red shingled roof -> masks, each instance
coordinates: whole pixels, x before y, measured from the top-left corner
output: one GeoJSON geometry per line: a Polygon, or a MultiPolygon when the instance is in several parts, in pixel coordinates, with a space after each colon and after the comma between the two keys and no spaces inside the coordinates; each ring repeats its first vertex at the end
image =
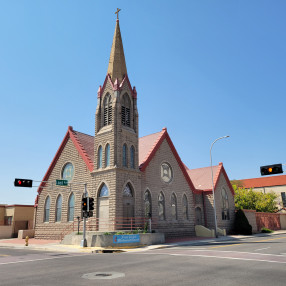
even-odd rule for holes
{"type": "Polygon", "coordinates": [[[243,185],[243,187],[248,188],[257,188],[262,187],[275,186],[286,185],[286,175],[279,175],[277,176],[263,177],[259,178],[255,178],[239,180],[243,185]]]}

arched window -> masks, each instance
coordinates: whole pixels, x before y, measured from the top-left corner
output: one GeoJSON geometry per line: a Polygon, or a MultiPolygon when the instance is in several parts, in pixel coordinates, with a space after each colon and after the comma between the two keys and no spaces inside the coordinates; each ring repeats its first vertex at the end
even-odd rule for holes
{"type": "Polygon", "coordinates": [[[50,196],[48,196],[45,201],[44,214],[44,222],[49,222],[50,212],[50,196]]]}
{"type": "Polygon", "coordinates": [[[98,151],[98,168],[102,168],[102,146],[99,146],[98,151]]]}
{"type": "Polygon", "coordinates": [[[161,220],[165,220],[165,200],[164,196],[162,192],[161,191],[158,198],[158,202],[159,218],[161,220]]]}
{"type": "Polygon", "coordinates": [[[122,160],[123,167],[127,167],[127,147],[125,143],[123,146],[122,156],[124,157],[122,157],[123,161],[122,160]]]}
{"type": "Polygon", "coordinates": [[[152,218],[152,210],[151,195],[149,191],[150,190],[147,190],[144,195],[144,199],[145,211],[145,217],[149,217],[151,216],[152,218]]]}
{"type": "Polygon", "coordinates": [[[56,202],[56,222],[60,222],[61,221],[62,205],[62,197],[63,196],[59,195],[56,202]]]}
{"type": "Polygon", "coordinates": [[[188,220],[189,218],[188,203],[186,195],[184,193],[183,198],[183,218],[184,220],[188,220]]]}
{"type": "Polygon", "coordinates": [[[171,197],[171,215],[173,220],[177,220],[177,200],[175,194],[173,193],[171,197]]]}
{"type": "Polygon", "coordinates": [[[99,197],[108,197],[109,195],[109,191],[106,185],[104,184],[103,184],[99,192],[99,197]]]}
{"type": "Polygon", "coordinates": [[[229,205],[227,193],[225,189],[223,188],[221,192],[222,200],[222,220],[228,220],[230,219],[229,212],[229,205]]]}
{"type": "Polygon", "coordinates": [[[125,187],[123,191],[123,196],[126,197],[133,197],[133,193],[129,183],[125,186],[125,187]]]}
{"type": "Polygon", "coordinates": [[[73,193],[72,193],[69,198],[68,205],[68,221],[73,221],[74,219],[74,213],[75,197],[73,193]]]}
{"type": "Polygon", "coordinates": [[[134,146],[131,146],[130,151],[130,167],[134,169],[135,169],[135,150],[134,146]]]}
{"type": "Polygon", "coordinates": [[[107,144],[105,150],[105,167],[108,167],[110,164],[110,146],[111,145],[107,144]]]}
{"type": "Polygon", "coordinates": [[[130,105],[131,107],[130,99],[128,95],[129,94],[124,94],[123,98],[122,99],[121,116],[123,126],[124,125],[130,127],[130,105]]]}
{"type": "Polygon", "coordinates": [[[107,94],[104,99],[104,126],[111,124],[112,120],[112,107],[111,98],[110,94],[107,94]]]}

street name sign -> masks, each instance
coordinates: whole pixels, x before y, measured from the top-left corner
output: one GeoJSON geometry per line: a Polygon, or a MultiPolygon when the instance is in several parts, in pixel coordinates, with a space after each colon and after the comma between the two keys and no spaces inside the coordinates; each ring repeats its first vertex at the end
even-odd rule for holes
{"type": "Polygon", "coordinates": [[[56,180],[56,185],[63,186],[67,186],[68,184],[68,180],[56,180]]]}

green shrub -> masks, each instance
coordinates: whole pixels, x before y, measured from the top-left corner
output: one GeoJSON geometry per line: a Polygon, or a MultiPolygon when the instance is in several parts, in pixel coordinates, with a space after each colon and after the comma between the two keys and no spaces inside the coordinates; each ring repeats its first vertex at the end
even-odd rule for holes
{"type": "Polygon", "coordinates": [[[117,235],[123,235],[128,233],[120,231],[115,233],[117,235]]]}
{"type": "Polygon", "coordinates": [[[261,229],[261,233],[271,233],[274,231],[265,227],[262,227],[261,229]]]}
{"type": "Polygon", "coordinates": [[[111,233],[109,232],[105,232],[104,235],[111,235],[111,233]]]}
{"type": "Polygon", "coordinates": [[[239,209],[235,214],[234,227],[234,233],[236,234],[247,235],[251,235],[252,233],[252,227],[249,223],[247,218],[244,213],[243,210],[239,209]]]}

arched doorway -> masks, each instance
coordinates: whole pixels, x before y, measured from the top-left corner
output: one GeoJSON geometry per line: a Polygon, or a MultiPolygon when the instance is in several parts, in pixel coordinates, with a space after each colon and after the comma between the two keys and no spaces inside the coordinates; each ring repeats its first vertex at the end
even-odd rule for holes
{"type": "Polygon", "coordinates": [[[200,207],[196,207],[195,212],[196,221],[196,225],[203,225],[202,220],[202,212],[200,207]]]}
{"type": "Polygon", "coordinates": [[[98,198],[97,203],[98,201],[98,230],[101,231],[108,231],[109,229],[109,191],[106,185],[104,184],[103,184],[98,193],[98,198]]]}
{"type": "Polygon", "coordinates": [[[132,225],[132,223],[134,216],[134,193],[130,183],[127,183],[123,191],[123,225],[124,223],[123,228],[130,229],[132,225]]]}

